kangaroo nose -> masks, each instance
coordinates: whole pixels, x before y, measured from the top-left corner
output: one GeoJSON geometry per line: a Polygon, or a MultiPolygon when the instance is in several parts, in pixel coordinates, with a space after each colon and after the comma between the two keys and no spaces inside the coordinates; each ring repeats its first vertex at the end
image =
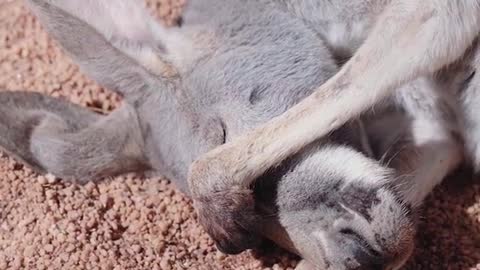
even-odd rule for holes
{"type": "Polygon", "coordinates": [[[369,253],[371,252],[366,252],[364,248],[361,244],[356,245],[358,246],[352,246],[351,248],[355,259],[361,266],[354,268],[356,270],[382,270],[386,269],[387,264],[385,259],[380,255],[374,254],[369,253]]]}
{"type": "Polygon", "coordinates": [[[381,252],[376,250],[359,234],[352,230],[346,229],[341,231],[342,236],[345,238],[345,243],[348,244],[344,247],[349,250],[349,254],[353,255],[352,259],[346,261],[346,268],[350,270],[383,270],[387,268],[388,264],[388,259],[381,252]]]}

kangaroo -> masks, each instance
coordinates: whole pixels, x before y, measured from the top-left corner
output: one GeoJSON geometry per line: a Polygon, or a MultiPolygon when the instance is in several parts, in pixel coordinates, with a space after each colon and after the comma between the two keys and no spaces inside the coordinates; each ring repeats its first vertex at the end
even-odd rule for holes
{"type": "MultiPolygon", "coordinates": [[[[248,212],[253,206],[251,189],[265,172],[324,136],[387,99],[392,98],[404,83],[423,77],[436,77],[437,73],[449,68],[452,63],[465,61],[467,66],[474,70],[478,67],[478,59],[468,57],[480,31],[480,1],[451,1],[429,0],[425,1],[403,0],[340,1],[303,0],[299,1],[279,0],[274,1],[293,14],[299,17],[318,33],[320,37],[337,56],[348,56],[340,60],[347,61],[336,74],[314,89],[310,95],[281,114],[199,157],[190,167],[189,182],[200,219],[206,227],[211,227],[210,234],[222,241],[245,238],[247,224],[235,224],[231,222],[218,222],[218,218],[224,220],[243,211],[248,212]],[[225,201],[224,207],[219,207],[221,199],[225,201]],[[221,234],[227,230],[230,235],[221,234]]],[[[478,102],[477,79],[472,75],[470,87],[460,98],[460,117],[464,122],[462,137],[469,162],[478,174],[480,170],[479,125],[478,111],[475,106],[478,102]]],[[[423,134],[423,140],[430,135],[423,134]]]]}
{"type": "MultiPolygon", "coordinates": [[[[467,60],[441,77],[424,76],[400,86],[394,95],[357,120],[342,125],[325,140],[316,140],[290,155],[277,166],[266,167],[248,186],[230,179],[192,177],[200,165],[216,166],[225,160],[209,163],[195,162],[204,155],[235,141],[294,107],[314,92],[315,88],[336,77],[345,67],[340,65],[360,44],[353,39],[349,47],[332,42],[341,31],[326,30],[331,11],[314,12],[308,1],[238,0],[211,1],[201,0],[189,2],[177,27],[165,28],[150,17],[137,0],[89,0],[83,1],[27,0],[28,4],[47,30],[86,73],[102,85],[124,96],[124,104],[109,115],[100,115],[63,100],[27,92],[0,92],[0,147],[13,157],[42,173],[49,172],[59,177],[83,183],[93,179],[134,171],[165,175],[194,199],[200,221],[222,252],[234,254],[255,247],[265,238],[305,258],[297,269],[397,269],[407,260],[413,249],[418,209],[426,195],[463,160],[461,113],[456,112],[475,97],[475,78],[467,60]]],[[[247,167],[259,162],[249,151],[258,151],[257,145],[247,145],[243,153],[249,157],[247,167]]],[[[345,5],[345,11],[357,7],[345,5]]],[[[343,33],[355,39],[357,34],[343,33]]],[[[272,149],[264,147],[262,155],[272,149]]]]}

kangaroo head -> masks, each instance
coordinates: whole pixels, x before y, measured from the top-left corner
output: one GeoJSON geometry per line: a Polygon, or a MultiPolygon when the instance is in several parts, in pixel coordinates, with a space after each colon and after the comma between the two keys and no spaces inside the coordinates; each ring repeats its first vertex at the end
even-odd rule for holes
{"type": "MultiPolygon", "coordinates": [[[[112,160],[104,163],[109,173],[140,163],[142,168],[155,166],[155,160],[169,159],[170,154],[180,168],[175,181],[184,183],[189,164],[200,154],[280,114],[309,94],[336,72],[338,68],[329,50],[318,35],[300,19],[278,6],[275,1],[241,1],[235,0],[217,1],[197,0],[189,3],[178,26],[165,28],[148,16],[137,0],[87,0],[83,1],[27,0],[30,6],[48,31],[79,65],[85,73],[103,85],[122,94],[130,107],[114,121],[104,121],[93,125],[96,133],[84,132],[98,118],[92,115],[84,126],[69,131],[83,130],[81,136],[73,137],[65,136],[59,141],[71,149],[83,149],[86,137],[104,136],[109,151],[97,151],[112,160]],[[130,166],[112,166],[116,155],[124,156],[130,166]],[[168,147],[162,146],[162,139],[169,134],[173,134],[168,147]],[[209,125],[211,117],[219,120],[214,128],[209,125]],[[212,139],[212,132],[219,133],[222,139],[212,139]],[[106,136],[120,131],[124,136],[106,136]],[[148,126],[149,130],[130,133],[148,126]],[[122,145],[119,151],[110,151],[118,145],[122,145]]],[[[282,246],[301,255],[322,269],[380,269],[401,264],[411,252],[414,232],[413,213],[392,187],[393,173],[361,153],[357,146],[358,135],[353,128],[348,139],[313,144],[261,177],[259,184],[253,187],[257,201],[250,228],[262,237],[270,238],[282,246]]],[[[238,238],[234,243],[217,243],[222,250],[233,253],[252,247],[249,242],[238,238]]],[[[76,120],[58,111],[47,110],[55,123],[71,125],[76,120]]],[[[26,161],[45,169],[44,155],[31,156],[29,149],[24,149],[26,161]]],[[[28,138],[13,136],[8,139],[18,143],[9,145],[12,153],[16,151],[14,146],[22,143],[29,144],[28,138]]],[[[85,159],[74,159],[76,151],[57,151],[70,157],[72,165],[85,159]]],[[[38,145],[43,145],[45,138],[40,136],[38,145]]],[[[99,162],[89,160],[88,164],[97,166],[99,162]]],[[[67,111],[80,109],[69,107],[67,111]]]]}

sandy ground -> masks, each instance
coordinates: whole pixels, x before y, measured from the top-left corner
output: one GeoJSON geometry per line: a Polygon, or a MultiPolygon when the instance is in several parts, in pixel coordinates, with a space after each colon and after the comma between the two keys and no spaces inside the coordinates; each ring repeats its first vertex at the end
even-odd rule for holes
{"type": "MultiPolygon", "coordinates": [[[[291,269],[296,263],[295,257],[275,250],[262,255],[255,255],[249,252],[239,256],[224,256],[215,249],[212,242],[197,223],[190,201],[177,191],[164,179],[149,179],[136,175],[129,175],[106,180],[98,184],[90,183],[83,187],[46,176],[38,176],[5,155],[0,155],[0,269],[225,269],[291,269]]],[[[48,95],[65,97],[71,101],[101,112],[108,112],[118,104],[119,98],[84,77],[48,36],[19,0],[0,0],[0,89],[37,91],[48,95]]],[[[463,180],[469,178],[457,176],[451,178],[428,199],[419,232],[417,249],[406,269],[480,269],[480,180],[463,180]]],[[[150,5],[159,17],[170,19],[179,13],[179,1],[150,0],[150,5]]]]}

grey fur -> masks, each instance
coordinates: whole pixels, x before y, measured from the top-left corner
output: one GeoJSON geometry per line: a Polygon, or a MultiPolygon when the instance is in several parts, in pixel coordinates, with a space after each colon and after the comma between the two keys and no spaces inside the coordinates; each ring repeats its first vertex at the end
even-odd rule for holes
{"type": "MultiPolygon", "coordinates": [[[[188,194],[187,177],[189,165],[200,155],[282,113],[308,95],[338,70],[338,63],[349,57],[360,43],[359,34],[350,32],[342,45],[332,41],[330,25],[343,23],[347,25],[366,24],[366,32],[371,19],[378,11],[362,1],[346,1],[352,4],[332,4],[328,1],[192,0],[184,14],[182,26],[167,30],[148,17],[136,2],[128,0],[86,2],[79,6],[74,1],[28,0],[29,5],[47,29],[89,76],[125,97],[123,106],[107,116],[100,116],[64,101],[29,93],[0,92],[0,147],[39,171],[82,182],[129,171],[147,171],[167,176],[188,194]]],[[[256,208],[234,216],[218,215],[220,220],[246,229],[239,234],[235,231],[221,231],[207,220],[201,221],[223,251],[234,253],[253,247],[262,237],[269,238],[286,248],[299,254],[320,269],[387,269],[399,267],[411,253],[415,231],[416,210],[425,196],[461,159],[455,158],[461,147],[455,135],[464,133],[459,124],[464,115],[468,122],[467,141],[478,142],[480,122],[470,101],[478,98],[475,76],[463,93],[460,107],[450,89],[459,89],[459,84],[435,78],[422,78],[409,84],[393,98],[384,102],[362,118],[368,138],[362,137],[362,129],[353,122],[332,134],[327,141],[316,142],[261,177],[254,188],[256,208]],[[412,137],[419,134],[417,121],[428,124],[425,129],[443,135],[421,143],[412,137]],[[446,162],[445,170],[425,180],[422,173],[446,162]],[[424,159],[434,156],[452,156],[448,159],[423,164],[424,159]],[[409,196],[418,185],[422,194],[409,196]],[[427,182],[424,187],[418,183],[423,180],[427,182]]],[[[455,79],[460,72],[446,71],[455,79]]],[[[479,160],[480,152],[476,145],[473,149],[479,160]]]]}

